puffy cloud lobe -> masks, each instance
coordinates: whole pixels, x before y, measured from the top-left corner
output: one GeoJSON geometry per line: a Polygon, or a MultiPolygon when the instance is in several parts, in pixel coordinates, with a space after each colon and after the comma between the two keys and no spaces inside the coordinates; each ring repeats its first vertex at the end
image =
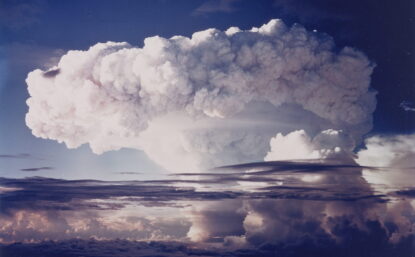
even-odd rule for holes
{"type": "Polygon", "coordinates": [[[276,137],[272,138],[270,142],[271,150],[264,158],[266,161],[290,159],[298,159],[317,158],[318,156],[313,154],[313,150],[311,144],[311,140],[305,132],[304,130],[299,130],[288,134],[289,135],[284,136],[280,133],[277,134],[276,137]]]}
{"type": "Polygon", "coordinates": [[[415,174],[414,170],[415,164],[415,134],[408,135],[378,135],[370,137],[365,140],[365,145],[366,149],[363,149],[358,152],[356,162],[363,166],[380,167],[376,170],[370,169],[364,169],[364,178],[378,187],[380,191],[390,191],[398,187],[404,187],[411,188],[415,179],[415,174]]]}
{"type": "Polygon", "coordinates": [[[308,135],[304,130],[296,130],[284,136],[280,133],[271,139],[270,144],[271,149],[264,158],[265,161],[285,160],[302,159],[334,159],[341,160],[345,162],[354,160],[351,154],[354,147],[353,139],[348,135],[341,131],[330,129],[321,132],[312,139],[308,135]]]}
{"type": "MultiPolygon", "coordinates": [[[[296,106],[298,116],[306,112],[316,118],[310,123],[312,133],[331,128],[343,130],[357,140],[371,128],[371,115],[375,107],[375,94],[369,90],[370,78],[373,66],[361,52],[347,47],[339,51],[335,50],[333,41],[326,36],[307,31],[299,25],[287,28],[281,20],[271,20],[268,24],[245,31],[233,27],[224,32],[214,29],[194,33],[191,38],[176,36],[168,39],[157,36],[146,38],[142,48],[134,47],[126,43],[109,42],[96,44],[86,51],[69,51],[54,69],[60,71],[53,76],[45,76],[49,71],[36,70],[28,74],[27,82],[30,97],[27,101],[29,109],[25,120],[35,136],[57,140],[72,148],[88,143],[96,153],[127,147],[142,149],[153,159],[160,156],[157,162],[168,169],[182,169],[178,157],[190,160],[186,168],[195,169],[212,165],[210,159],[216,159],[219,164],[229,164],[243,158],[244,146],[253,142],[258,144],[258,150],[246,161],[262,159],[266,152],[270,137],[282,131],[275,118],[267,121],[275,126],[265,133],[255,134],[258,128],[241,130],[233,118],[247,112],[253,105],[267,103],[268,111],[288,105],[296,106]],[[226,139],[210,136],[223,121],[228,122],[226,139]],[[166,122],[174,114],[181,124],[165,127],[166,122]],[[163,138],[158,144],[156,149],[148,137],[163,138]],[[323,120],[326,126],[322,128],[317,119],[323,120]]],[[[305,128],[294,122],[287,132],[305,128]]],[[[257,113],[242,116],[247,121],[252,121],[257,113]]]]}
{"type": "Polygon", "coordinates": [[[415,134],[410,135],[404,135],[382,136],[374,136],[369,138],[365,140],[366,149],[364,149],[358,152],[358,157],[357,162],[362,165],[368,166],[387,167],[414,167],[415,165],[414,159],[415,155],[415,134]]]}

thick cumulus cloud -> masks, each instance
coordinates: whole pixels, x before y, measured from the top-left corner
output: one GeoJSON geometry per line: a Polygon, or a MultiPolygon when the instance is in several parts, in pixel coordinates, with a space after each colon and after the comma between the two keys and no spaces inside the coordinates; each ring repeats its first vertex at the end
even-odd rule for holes
{"type": "MultiPolygon", "coordinates": [[[[283,171],[275,171],[274,178],[282,178],[280,186],[273,181],[258,191],[269,190],[266,198],[253,194],[249,197],[198,205],[190,214],[192,225],[187,235],[192,240],[196,242],[213,242],[222,241],[225,246],[240,248],[252,246],[256,249],[273,245],[295,245],[299,250],[302,240],[308,239],[314,242],[321,240],[322,247],[327,249],[331,243],[342,247],[360,244],[366,247],[389,245],[399,248],[402,252],[401,256],[406,256],[413,251],[413,236],[415,217],[414,213],[415,203],[412,199],[400,196],[396,198],[392,193],[385,199],[374,197],[376,192],[372,189],[372,185],[362,178],[362,167],[348,165],[348,168],[338,169],[329,168],[325,171],[308,166],[306,174],[297,167],[291,174],[287,168],[283,171]],[[352,196],[356,199],[322,198],[330,190],[338,191],[331,195],[338,197],[352,196]],[[406,241],[410,244],[411,250],[398,245],[406,241]],[[275,191],[281,192],[287,189],[283,196],[275,191]],[[357,196],[365,191],[363,197],[357,196]],[[318,191],[317,196],[312,190],[318,191]]],[[[262,176],[271,173],[270,167],[262,167],[255,165],[255,169],[262,170],[262,176]]],[[[369,248],[365,248],[364,253],[354,254],[349,252],[344,256],[364,256],[369,248]]],[[[240,164],[239,168],[252,170],[253,166],[243,168],[240,164]]],[[[333,254],[320,254],[317,256],[333,256],[333,254]]],[[[256,254],[252,256],[276,256],[256,254]]],[[[297,256],[307,256],[307,252],[297,256]]]]}
{"type": "MultiPolygon", "coordinates": [[[[269,149],[269,140],[278,133],[286,134],[298,130],[304,130],[312,139],[328,129],[339,130],[356,142],[371,129],[371,116],[375,106],[375,93],[369,90],[370,78],[373,66],[363,53],[348,47],[338,50],[330,37],[309,31],[298,25],[288,28],[281,20],[271,20],[268,24],[245,31],[232,27],[224,32],[214,29],[197,32],[190,37],[176,36],[168,39],[157,36],[145,39],[142,49],[126,43],[99,43],[84,51],[70,51],[62,57],[57,67],[49,71],[35,70],[28,74],[27,81],[30,97],[27,101],[29,108],[25,121],[35,136],[60,141],[72,149],[88,142],[95,154],[126,147],[141,149],[159,164],[170,170],[197,169],[211,166],[263,159],[269,149]]],[[[319,149],[335,150],[334,146],[319,149]]]]}
{"type": "Polygon", "coordinates": [[[357,162],[362,165],[368,166],[387,167],[415,168],[415,162],[414,160],[415,156],[415,134],[410,135],[404,135],[382,136],[374,136],[369,138],[365,140],[366,149],[364,149],[358,152],[358,157],[357,162]]]}
{"type": "Polygon", "coordinates": [[[349,161],[353,162],[352,152],[354,147],[354,142],[351,137],[341,131],[329,129],[323,131],[311,139],[304,130],[297,130],[286,135],[285,136],[279,133],[271,139],[270,144],[271,149],[263,159],[267,161],[282,160],[305,159],[336,159],[344,162],[349,161]]]}
{"type": "Polygon", "coordinates": [[[379,135],[370,137],[365,140],[365,149],[363,149],[358,152],[356,161],[363,166],[374,166],[379,168],[377,170],[367,169],[364,170],[364,176],[369,182],[385,191],[389,191],[395,188],[411,188],[415,179],[415,134],[408,135],[379,135]]]}

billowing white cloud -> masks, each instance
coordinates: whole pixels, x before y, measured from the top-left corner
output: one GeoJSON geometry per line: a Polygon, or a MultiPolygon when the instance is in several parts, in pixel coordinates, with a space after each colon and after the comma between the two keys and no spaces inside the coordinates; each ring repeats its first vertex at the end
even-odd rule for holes
{"type": "Polygon", "coordinates": [[[194,169],[263,159],[269,149],[269,139],[279,133],[285,134],[302,129],[312,138],[328,129],[339,130],[356,142],[371,129],[372,113],[375,107],[375,93],[369,90],[370,78],[373,67],[364,54],[349,47],[339,50],[335,49],[332,39],[324,35],[308,31],[297,25],[289,28],[280,20],[271,20],[268,24],[245,31],[233,27],[224,32],[214,29],[194,33],[191,38],[176,36],[168,39],[157,36],[145,39],[143,48],[134,47],[127,43],[99,43],[84,51],[69,51],[52,71],[35,70],[28,74],[27,81],[30,97],[27,101],[29,108],[25,121],[35,136],[60,141],[73,149],[87,142],[95,153],[127,147],[144,150],[157,163],[170,170],[194,169]]]}
{"type": "Polygon", "coordinates": [[[263,158],[267,161],[277,160],[296,159],[302,159],[317,158],[319,157],[316,152],[314,152],[311,144],[311,140],[304,130],[298,130],[288,134],[284,136],[280,133],[271,139],[270,143],[271,151],[263,158]]]}
{"type": "Polygon", "coordinates": [[[351,137],[339,130],[328,129],[321,132],[311,139],[304,130],[296,130],[284,136],[280,133],[271,139],[270,144],[271,149],[267,154],[263,160],[268,161],[301,159],[336,159],[344,161],[350,161],[353,159],[352,155],[352,151],[354,147],[354,143],[351,137]]]}
{"type": "Polygon", "coordinates": [[[382,136],[374,136],[369,138],[365,140],[365,144],[366,148],[358,152],[358,156],[357,161],[360,165],[368,166],[387,167],[403,167],[410,168],[415,166],[415,133],[410,135],[404,135],[382,136]]]}
{"type": "Polygon", "coordinates": [[[373,184],[379,191],[386,192],[398,188],[413,187],[413,181],[415,181],[415,134],[411,134],[409,135],[397,135],[383,136],[379,135],[370,137],[365,140],[365,145],[366,149],[363,149],[358,152],[356,161],[362,166],[377,167],[379,169],[364,169],[363,174],[366,180],[373,184]]]}

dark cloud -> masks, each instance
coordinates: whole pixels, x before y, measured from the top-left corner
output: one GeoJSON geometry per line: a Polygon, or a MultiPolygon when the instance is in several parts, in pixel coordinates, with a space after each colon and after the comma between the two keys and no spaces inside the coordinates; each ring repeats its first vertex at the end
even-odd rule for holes
{"type": "Polygon", "coordinates": [[[88,257],[107,257],[111,256],[124,257],[179,257],[192,256],[205,257],[210,256],[233,257],[239,256],[248,257],[300,257],[309,256],[330,257],[334,256],[343,257],[366,257],[370,256],[383,257],[399,256],[400,257],[411,257],[415,249],[413,242],[415,239],[413,236],[405,238],[397,244],[392,244],[387,241],[385,232],[381,226],[376,221],[368,224],[370,230],[365,232],[341,225],[337,228],[336,233],[346,233],[350,236],[343,242],[339,243],[327,237],[322,237],[315,239],[308,237],[303,238],[300,242],[295,243],[291,242],[276,244],[264,244],[257,248],[248,248],[231,251],[212,247],[208,249],[198,248],[194,246],[176,242],[141,242],[125,240],[102,240],[102,241],[91,239],[87,240],[75,239],[60,241],[47,241],[39,243],[19,243],[7,245],[1,245],[0,252],[2,257],[35,256],[54,257],[58,256],[67,257],[81,256],[88,257]],[[373,233],[378,236],[372,237],[373,233]]]}
{"type": "Polygon", "coordinates": [[[293,172],[310,173],[335,172],[342,169],[342,172],[348,171],[359,172],[362,167],[356,164],[345,164],[333,162],[332,164],[330,160],[305,160],[303,161],[297,160],[295,161],[278,161],[260,162],[248,163],[226,166],[219,167],[214,170],[241,170],[254,169],[259,170],[251,173],[255,174],[276,173],[279,172],[293,172]]]}
{"type": "Polygon", "coordinates": [[[415,198],[415,189],[409,189],[405,190],[400,190],[396,192],[397,195],[402,196],[413,198],[415,198]]]}
{"type": "Polygon", "coordinates": [[[276,161],[258,162],[238,164],[218,167],[212,169],[211,172],[201,173],[177,173],[172,175],[179,176],[220,176],[224,177],[246,175],[248,170],[250,175],[263,175],[275,173],[326,173],[336,173],[337,175],[353,173],[360,175],[361,170],[362,168],[369,169],[377,169],[372,167],[365,167],[355,164],[344,164],[329,160],[294,160],[292,161],[289,160],[285,161],[276,161]]]}
{"type": "Polygon", "coordinates": [[[117,174],[126,175],[138,175],[143,173],[140,172],[116,172],[117,174]]]}
{"type": "Polygon", "coordinates": [[[43,73],[43,76],[47,78],[52,78],[56,76],[60,73],[60,69],[58,68],[53,68],[43,73]]]}
{"type": "MultiPolygon", "coordinates": [[[[113,181],[115,182],[92,180],[65,180],[36,177],[17,179],[0,178],[0,185],[12,188],[17,188],[17,190],[6,192],[0,195],[1,209],[3,213],[11,209],[29,208],[36,209],[69,209],[92,208],[91,204],[85,204],[87,200],[102,199],[110,199],[120,197],[133,199],[138,204],[150,203],[159,205],[164,203],[168,205],[175,201],[186,200],[209,201],[214,200],[244,198],[259,199],[267,198],[278,199],[302,199],[326,201],[356,201],[369,198],[379,201],[384,201],[382,194],[376,194],[364,185],[359,187],[351,183],[364,183],[352,176],[342,175],[338,178],[322,177],[325,181],[324,185],[308,185],[301,181],[301,177],[290,177],[283,179],[261,177],[256,174],[252,176],[248,174],[233,177],[220,176],[214,179],[202,180],[164,180],[142,181],[113,181]],[[243,189],[239,183],[253,183],[255,190],[251,192],[243,189]],[[274,185],[284,180],[287,185],[274,185]],[[208,190],[203,189],[210,184],[214,187],[208,190]],[[201,189],[197,190],[193,185],[200,185],[201,189]],[[339,186],[337,180],[341,180],[343,184],[339,186]],[[193,186],[185,187],[186,182],[193,186]]],[[[98,209],[118,208],[118,205],[99,204],[94,207],[98,209]]]]}
{"type": "Polygon", "coordinates": [[[29,159],[34,157],[30,154],[26,153],[22,153],[20,154],[2,154],[1,153],[0,158],[5,158],[22,159],[29,159]]]}
{"type": "Polygon", "coordinates": [[[51,167],[45,166],[46,167],[31,168],[27,168],[21,169],[21,171],[30,172],[40,171],[45,170],[51,170],[55,168],[51,167]]]}
{"type": "MultiPolygon", "coordinates": [[[[103,209],[119,208],[123,206],[104,203],[95,205],[90,203],[85,202],[89,200],[100,199],[107,199],[119,197],[134,197],[136,202],[151,202],[158,203],[182,200],[210,200],[236,198],[243,194],[239,192],[222,191],[212,192],[199,192],[191,187],[181,187],[170,185],[155,185],[150,182],[140,181],[116,181],[112,182],[93,180],[67,180],[38,177],[30,177],[32,178],[15,179],[0,178],[0,185],[11,188],[17,189],[0,194],[0,211],[7,212],[12,209],[60,209],[75,210],[88,208],[103,209]]],[[[168,180],[165,184],[169,184],[168,180]]]]}
{"type": "Polygon", "coordinates": [[[59,256],[70,257],[75,256],[96,257],[117,256],[121,257],[144,256],[150,257],[165,256],[220,256],[219,253],[209,250],[196,249],[180,243],[172,242],[139,242],[124,240],[109,240],[101,241],[90,239],[92,240],[87,240],[71,239],[73,240],[61,241],[48,241],[36,244],[14,244],[6,246],[2,246],[2,253],[4,257],[25,256],[35,256],[40,254],[45,257],[54,256],[59,256]]]}
{"type": "MultiPolygon", "coordinates": [[[[226,199],[289,199],[323,201],[358,201],[364,199],[370,199],[374,201],[383,202],[388,199],[388,195],[374,191],[362,177],[361,167],[353,165],[344,165],[315,163],[275,162],[263,162],[237,165],[219,168],[209,173],[187,174],[174,174],[178,179],[151,180],[143,181],[136,180],[132,181],[67,180],[38,177],[33,177],[20,179],[0,178],[0,186],[17,189],[0,194],[1,208],[2,212],[7,212],[11,209],[29,208],[36,209],[67,209],[90,208],[102,209],[121,208],[122,204],[115,205],[109,204],[111,199],[120,198],[130,199],[132,203],[156,206],[165,205],[171,206],[174,201],[208,201],[226,199]],[[107,199],[106,203],[91,205],[90,200],[107,199]]],[[[21,169],[24,171],[36,171],[53,169],[51,167],[21,169]]]]}

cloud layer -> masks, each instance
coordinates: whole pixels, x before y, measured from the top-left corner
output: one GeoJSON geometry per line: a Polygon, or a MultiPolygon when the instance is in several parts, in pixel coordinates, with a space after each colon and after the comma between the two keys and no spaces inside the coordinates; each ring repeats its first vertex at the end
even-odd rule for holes
{"type": "Polygon", "coordinates": [[[271,20],[268,24],[245,31],[232,27],[224,32],[214,29],[194,33],[191,38],[176,36],[168,39],[158,36],[146,38],[142,48],[132,46],[127,43],[99,43],[84,51],[70,51],[62,57],[57,67],[48,71],[36,70],[30,73],[26,80],[30,97],[27,101],[29,108],[25,121],[35,136],[60,141],[72,148],[88,143],[96,153],[127,147],[141,149],[159,164],[170,170],[196,169],[253,160],[262,160],[269,149],[269,140],[278,133],[287,133],[302,129],[312,137],[327,129],[341,130],[356,141],[371,128],[372,114],[375,107],[375,93],[368,90],[373,66],[363,53],[348,47],[340,50],[336,49],[332,39],[325,35],[308,31],[298,25],[289,28],[280,20],[271,20]]]}
{"type": "Polygon", "coordinates": [[[274,256],[278,252],[279,256],[304,256],[310,250],[321,256],[331,256],[342,249],[350,249],[343,256],[367,256],[367,250],[379,256],[409,256],[413,253],[415,196],[413,187],[395,188],[395,192],[380,195],[362,176],[362,168],[356,165],[335,164],[327,161],[299,162],[272,162],[250,163],[219,168],[209,173],[191,173],[171,175],[172,179],[147,181],[123,181],[67,180],[36,177],[20,179],[0,178],[0,251],[8,256],[58,256],[60,251],[65,251],[65,256],[172,256],[274,256]]]}

